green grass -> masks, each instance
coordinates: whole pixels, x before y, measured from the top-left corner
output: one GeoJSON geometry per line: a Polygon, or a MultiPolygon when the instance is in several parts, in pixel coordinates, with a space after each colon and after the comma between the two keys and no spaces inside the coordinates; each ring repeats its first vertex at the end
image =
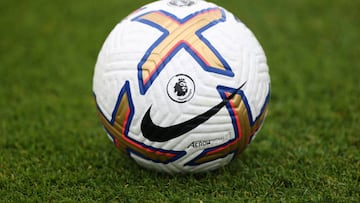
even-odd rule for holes
{"type": "Polygon", "coordinates": [[[337,0],[270,1],[266,0],[242,1],[232,0],[215,2],[227,8],[234,13],[253,30],[266,51],[272,80],[272,95],[269,113],[261,132],[251,146],[236,160],[229,165],[217,171],[202,174],[169,176],[142,169],[126,157],[121,156],[105,135],[96,115],[92,92],[92,74],[98,51],[109,32],[118,21],[145,2],[137,1],[101,0],[81,1],[33,1],[0,1],[0,202],[105,202],[109,201],[130,202],[239,202],[243,201],[324,202],[357,202],[360,198],[360,101],[360,24],[359,1],[337,0]]]}

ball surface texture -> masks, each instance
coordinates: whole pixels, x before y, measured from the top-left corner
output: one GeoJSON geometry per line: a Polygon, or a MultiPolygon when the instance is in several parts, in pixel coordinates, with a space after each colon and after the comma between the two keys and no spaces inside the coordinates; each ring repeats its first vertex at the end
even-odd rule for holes
{"type": "Polygon", "coordinates": [[[164,172],[173,173],[201,172],[215,169],[227,164],[247,147],[261,127],[266,115],[270,92],[270,79],[264,51],[252,32],[237,18],[227,10],[212,3],[200,0],[161,0],[146,5],[132,13],[116,25],[105,41],[98,56],[93,79],[93,89],[99,117],[108,136],[118,148],[142,166],[164,172]]]}

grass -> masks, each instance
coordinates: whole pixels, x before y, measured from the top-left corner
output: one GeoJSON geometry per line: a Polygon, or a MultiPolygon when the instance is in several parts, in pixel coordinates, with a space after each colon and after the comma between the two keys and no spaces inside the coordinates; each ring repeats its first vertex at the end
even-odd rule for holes
{"type": "Polygon", "coordinates": [[[0,202],[166,202],[240,202],[244,201],[305,202],[357,202],[360,198],[360,141],[358,133],[360,129],[360,48],[359,44],[360,26],[359,2],[347,0],[341,1],[332,0],[274,1],[259,0],[253,1],[214,1],[234,13],[254,31],[266,51],[272,80],[272,95],[269,113],[261,132],[251,146],[233,163],[217,171],[202,174],[171,176],[142,169],[126,157],[121,157],[105,135],[96,115],[92,94],[92,76],[97,54],[105,38],[117,22],[145,2],[135,1],[96,0],[86,1],[33,1],[0,1],[0,85],[0,202]]]}

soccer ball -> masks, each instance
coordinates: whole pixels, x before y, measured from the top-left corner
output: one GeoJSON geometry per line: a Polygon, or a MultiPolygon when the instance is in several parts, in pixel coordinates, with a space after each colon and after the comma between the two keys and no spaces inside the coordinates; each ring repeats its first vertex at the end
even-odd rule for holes
{"type": "Polygon", "coordinates": [[[132,13],[115,26],[107,38],[98,56],[93,79],[93,89],[99,117],[108,136],[118,148],[142,166],[164,172],[173,173],[201,172],[215,169],[227,164],[246,148],[261,127],[266,115],[270,91],[270,79],[264,51],[250,30],[236,17],[228,11],[212,3],[200,0],[162,0],[148,4],[132,13]]]}

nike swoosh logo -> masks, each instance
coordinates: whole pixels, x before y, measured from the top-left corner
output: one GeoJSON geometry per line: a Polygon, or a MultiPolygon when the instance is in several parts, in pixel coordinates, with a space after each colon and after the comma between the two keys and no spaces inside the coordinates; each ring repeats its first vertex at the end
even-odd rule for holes
{"type": "Polygon", "coordinates": [[[230,95],[221,102],[213,107],[207,111],[191,119],[181,123],[172,126],[164,127],[159,126],[153,123],[150,115],[151,105],[145,114],[142,120],[141,125],[141,130],[144,137],[151,141],[160,142],[165,142],[178,137],[194,129],[200,125],[205,122],[221,110],[221,108],[225,106],[246,83],[245,82],[230,95]]]}

